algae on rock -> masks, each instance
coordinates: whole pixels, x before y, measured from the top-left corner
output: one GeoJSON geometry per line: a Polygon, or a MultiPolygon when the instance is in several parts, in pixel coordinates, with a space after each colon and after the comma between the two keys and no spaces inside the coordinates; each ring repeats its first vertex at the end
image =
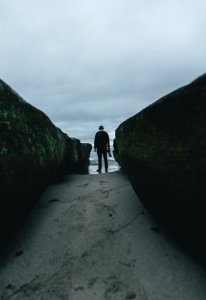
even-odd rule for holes
{"type": "MultiPolygon", "coordinates": [[[[84,146],[78,140],[70,138],[52,123],[50,119],[41,111],[29,104],[23,99],[4,82],[0,79],[0,181],[0,193],[1,197],[0,202],[0,239],[2,234],[7,234],[22,218],[30,208],[40,193],[54,177],[65,172],[71,172],[78,168],[88,160],[90,151],[83,155],[82,150],[84,146]]],[[[88,147],[91,151],[91,145],[87,144],[88,147]]]]}

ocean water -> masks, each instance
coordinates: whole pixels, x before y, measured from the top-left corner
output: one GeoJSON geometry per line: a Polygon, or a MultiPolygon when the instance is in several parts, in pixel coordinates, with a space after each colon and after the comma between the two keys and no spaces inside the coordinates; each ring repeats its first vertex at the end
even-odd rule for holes
{"type": "MultiPolygon", "coordinates": [[[[97,170],[98,168],[98,159],[97,154],[93,149],[90,154],[90,157],[89,174],[98,174],[97,170]]],[[[112,158],[108,156],[108,172],[114,172],[120,169],[120,167],[118,163],[115,160],[113,156],[113,149],[111,149],[112,158]]],[[[105,171],[104,166],[104,161],[102,158],[102,173],[106,172],[105,171]]]]}

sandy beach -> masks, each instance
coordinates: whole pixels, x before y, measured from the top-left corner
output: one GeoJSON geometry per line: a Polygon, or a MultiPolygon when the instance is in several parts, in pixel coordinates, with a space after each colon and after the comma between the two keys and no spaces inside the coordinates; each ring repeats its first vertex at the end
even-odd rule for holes
{"type": "Polygon", "coordinates": [[[60,182],[49,186],[43,194],[25,223],[0,258],[0,300],[12,299],[49,300],[65,299],[76,300],[100,300],[105,299],[120,300],[124,299],[155,300],[171,299],[180,300],[206,300],[206,271],[176,246],[156,223],[141,203],[134,192],[126,176],[120,171],[111,173],[95,175],[68,175],[60,182]]]}

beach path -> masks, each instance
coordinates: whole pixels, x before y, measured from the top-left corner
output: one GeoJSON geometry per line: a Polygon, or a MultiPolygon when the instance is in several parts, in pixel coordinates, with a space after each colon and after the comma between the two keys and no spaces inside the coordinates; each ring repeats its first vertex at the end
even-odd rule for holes
{"type": "Polygon", "coordinates": [[[120,300],[124,299],[153,300],[163,300],[167,299],[178,300],[206,300],[206,270],[189,257],[171,241],[150,215],[138,199],[131,186],[126,175],[120,171],[112,173],[93,175],[68,175],[60,182],[49,186],[35,206],[31,214],[5,252],[0,255],[0,300],[26,299],[34,300],[57,300],[61,299],[76,300],[100,300],[105,299],[120,300]]]}

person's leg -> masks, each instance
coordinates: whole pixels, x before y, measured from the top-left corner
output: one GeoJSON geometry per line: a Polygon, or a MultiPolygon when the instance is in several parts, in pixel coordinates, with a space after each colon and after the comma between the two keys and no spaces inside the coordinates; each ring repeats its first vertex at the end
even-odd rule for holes
{"type": "Polygon", "coordinates": [[[102,164],[102,151],[101,150],[97,150],[98,160],[98,168],[97,172],[101,172],[102,164]]]}
{"type": "Polygon", "coordinates": [[[105,167],[105,171],[108,172],[108,162],[107,155],[107,151],[104,151],[103,154],[105,167]]]}

